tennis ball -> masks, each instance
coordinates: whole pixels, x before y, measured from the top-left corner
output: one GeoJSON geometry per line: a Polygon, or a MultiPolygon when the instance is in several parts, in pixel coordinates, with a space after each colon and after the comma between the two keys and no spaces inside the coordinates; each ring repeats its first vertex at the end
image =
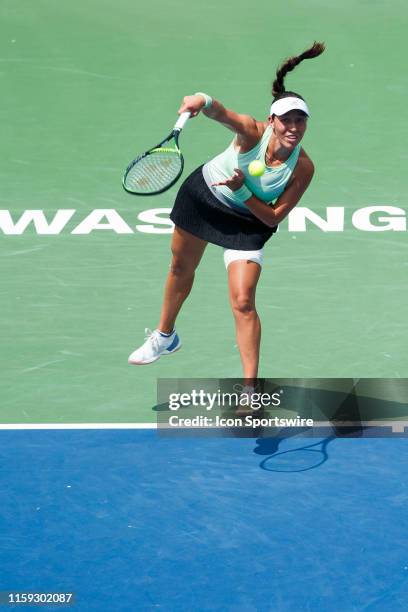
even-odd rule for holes
{"type": "Polygon", "coordinates": [[[265,171],[265,164],[261,161],[259,160],[255,160],[250,163],[248,167],[248,171],[250,175],[258,177],[263,175],[265,171]]]}

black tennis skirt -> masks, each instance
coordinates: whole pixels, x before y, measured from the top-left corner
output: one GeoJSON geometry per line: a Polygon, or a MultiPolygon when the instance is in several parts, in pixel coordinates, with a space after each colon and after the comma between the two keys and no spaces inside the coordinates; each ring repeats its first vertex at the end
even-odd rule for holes
{"type": "Polygon", "coordinates": [[[230,209],[216,198],[207,186],[200,166],[184,181],[179,190],[170,217],[174,224],[184,230],[206,241],[225,248],[237,250],[256,250],[261,249],[267,240],[277,231],[277,227],[270,228],[253,215],[242,214],[234,209],[230,209]]]}

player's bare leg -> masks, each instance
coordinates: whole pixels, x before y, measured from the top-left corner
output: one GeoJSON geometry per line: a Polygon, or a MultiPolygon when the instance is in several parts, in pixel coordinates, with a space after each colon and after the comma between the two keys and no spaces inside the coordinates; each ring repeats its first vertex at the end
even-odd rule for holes
{"type": "Polygon", "coordinates": [[[158,327],[154,330],[146,329],[147,336],[143,345],[131,353],[128,360],[131,365],[145,365],[157,361],[161,356],[172,354],[181,348],[180,339],[174,328],[176,319],[182,305],[189,294],[193,284],[195,271],[200,261],[206,246],[206,242],[175,226],[171,247],[172,251],[172,259],[166,282],[161,317],[158,327]]]}
{"type": "Polygon", "coordinates": [[[169,333],[173,330],[177,316],[182,305],[188,296],[191,290],[194,281],[195,271],[199,264],[208,242],[196,237],[182,229],[176,226],[174,232],[171,246],[172,254],[172,259],[165,286],[164,296],[160,320],[158,327],[159,330],[165,333],[169,333]]]}
{"type": "Polygon", "coordinates": [[[237,342],[242,361],[244,381],[244,385],[255,385],[258,373],[261,327],[260,320],[255,307],[255,300],[256,288],[261,272],[261,266],[253,261],[239,260],[230,263],[228,267],[228,274],[230,301],[235,321],[237,342]]]}

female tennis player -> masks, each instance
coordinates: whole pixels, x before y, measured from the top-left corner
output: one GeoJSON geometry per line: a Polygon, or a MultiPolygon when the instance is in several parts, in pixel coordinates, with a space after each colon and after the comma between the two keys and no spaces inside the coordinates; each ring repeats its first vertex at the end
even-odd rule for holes
{"type": "Polygon", "coordinates": [[[225,151],[193,172],[184,182],[179,191],[170,217],[175,225],[171,248],[172,260],[165,287],[164,299],[159,324],[154,331],[146,330],[148,335],[144,344],[129,356],[129,364],[149,364],[180,349],[181,343],[175,328],[176,318],[193,285],[195,271],[209,242],[224,248],[224,263],[228,273],[230,301],[235,320],[237,341],[242,361],[244,379],[249,383],[257,378],[259,358],[261,327],[255,304],[255,293],[261,271],[264,244],[276,231],[278,225],[297,204],[312,180],[314,169],[313,163],[300,144],[306,130],[309,111],[307,104],[299,94],[285,90],[284,77],[304,60],[319,56],[324,50],[324,43],[315,43],[300,55],[288,58],[278,69],[272,87],[273,101],[267,121],[259,121],[249,116],[226,109],[220,102],[201,92],[184,97],[179,113],[189,111],[193,117],[202,112],[205,116],[218,122],[236,134],[233,141],[225,151]],[[266,165],[264,174],[256,178],[249,173],[248,166],[253,160],[259,160],[266,165]]]}

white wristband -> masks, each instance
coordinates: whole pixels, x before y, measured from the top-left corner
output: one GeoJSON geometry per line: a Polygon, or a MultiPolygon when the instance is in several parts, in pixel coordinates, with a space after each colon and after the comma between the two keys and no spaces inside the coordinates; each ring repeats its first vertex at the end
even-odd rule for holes
{"type": "Polygon", "coordinates": [[[212,97],[202,92],[196,92],[195,95],[200,95],[204,98],[205,102],[205,104],[203,108],[207,109],[210,108],[213,102],[212,97]]]}

